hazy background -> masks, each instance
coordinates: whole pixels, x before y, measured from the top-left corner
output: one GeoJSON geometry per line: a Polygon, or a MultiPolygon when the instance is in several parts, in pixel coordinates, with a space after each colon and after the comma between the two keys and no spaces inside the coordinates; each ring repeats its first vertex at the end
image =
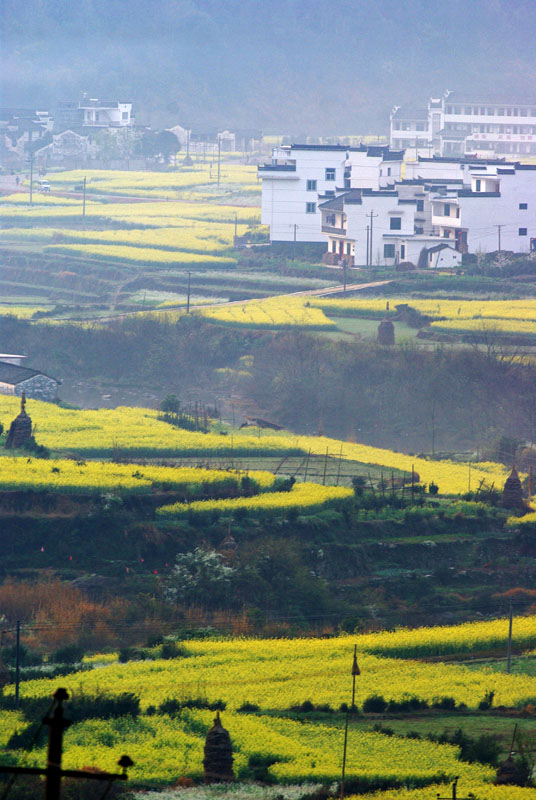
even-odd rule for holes
{"type": "Polygon", "coordinates": [[[134,101],[138,122],[163,125],[185,121],[209,124],[261,127],[266,132],[306,132],[310,134],[385,132],[392,103],[425,103],[428,95],[451,87],[536,99],[535,0],[326,0],[39,0],[1,0],[2,20],[1,105],[54,106],[58,100],[76,99],[83,90],[95,97],[134,101]]]}

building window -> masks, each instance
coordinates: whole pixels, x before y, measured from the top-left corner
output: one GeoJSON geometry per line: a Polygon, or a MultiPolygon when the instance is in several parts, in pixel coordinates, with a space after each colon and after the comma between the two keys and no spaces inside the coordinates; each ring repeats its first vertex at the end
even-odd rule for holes
{"type": "Polygon", "coordinates": [[[526,236],[527,234],[527,228],[519,228],[518,231],[519,236],[526,236]]]}
{"type": "Polygon", "coordinates": [[[307,202],[306,205],[306,213],[316,213],[316,203],[314,202],[307,202]]]}
{"type": "Polygon", "coordinates": [[[351,244],[349,241],[346,245],[346,253],[347,255],[351,255],[351,244]]]}
{"type": "Polygon", "coordinates": [[[480,192],[481,190],[481,179],[477,179],[476,181],[475,188],[477,192],[480,192]]]}
{"type": "Polygon", "coordinates": [[[416,206],[416,210],[421,213],[424,209],[424,201],[422,200],[417,200],[416,206]]]}
{"type": "Polygon", "coordinates": [[[122,120],[128,120],[128,112],[124,111],[122,113],[122,120]]]}
{"type": "Polygon", "coordinates": [[[415,234],[423,234],[424,229],[422,227],[416,226],[415,226],[414,230],[415,234]]]}
{"type": "Polygon", "coordinates": [[[387,169],[387,176],[391,176],[391,169],[389,166],[387,169]]]}
{"type": "Polygon", "coordinates": [[[401,217],[391,217],[390,220],[390,230],[401,230],[401,217]]]}
{"type": "Polygon", "coordinates": [[[450,204],[446,203],[445,205],[444,203],[444,216],[450,216],[450,204]]]}
{"type": "Polygon", "coordinates": [[[337,248],[336,243],[337,242],[333,240],[332,243],[332,252],[335,253],[336,253],[337,248]]]}
{"type": "Polygon", "coordinates": [[[395,256],[395,245],[393,244],[384,244],[384,258],[394,258],[395,256]]]}
{"type": "Polygon", "coordinates": [[[401,244],[400,251],[400,256],[403,261],[405,258],[406,247],[405,244],[401,244]]]}
{"type": "Polygon", "coordinates": [[[335,175],[336,171],[335,168],[326,168],[325,171],[325,180],[328,181],[335,181],[335,175]]]}
{"type": "Polygon", "coordinates": [[[528,208],[528,203],[519,203],[519,210],[527,210],[528,208]]]}
{"type": "Polygon", "coordinates": [[[316,191],[317,189],[317,181],[315,180],[307,180],[306,183],[306,190],[309,191],[316,191]]]}

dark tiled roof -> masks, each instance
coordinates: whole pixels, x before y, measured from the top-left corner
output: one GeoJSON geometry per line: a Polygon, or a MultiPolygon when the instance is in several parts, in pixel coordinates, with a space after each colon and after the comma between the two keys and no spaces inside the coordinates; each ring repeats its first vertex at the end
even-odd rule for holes
{"type": "Polygon", "coordinates": [[[4,362],[0,362],[0,382],[15,385],[23,381],[31,378],[42,373],[39,371],[4,362]]]}

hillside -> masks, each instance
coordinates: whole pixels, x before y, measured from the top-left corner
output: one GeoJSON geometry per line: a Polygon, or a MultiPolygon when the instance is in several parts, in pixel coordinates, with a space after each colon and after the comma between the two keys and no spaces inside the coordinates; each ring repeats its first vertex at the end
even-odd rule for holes
{"type": "Polygon", "coordinates": [[[484,0],[456,0],[444,6],[413,0],[403,3],[393,0],[342,0],[336,7],[319,1],[281,0],[266,5],[253,0],[158,0],[149,7],[141,0],[116,0],[111,11],[109,0],[81,0],[75,4],[60,0],[29,0],[23,3],[7,0],[2,3],[3,56],[2,89],[3,105],[53,107],[60,100],[75,99],[80,92],[134,101],[139,121],[170,125],[179,122],[261,127],[270,132],[316,133],[385,133],[392,104],[403,102],[423,104],[430,94],[447,88],[511,94],[514,85],[518,96],[532,96],[536,72],[531,36],[536,22],[536,9],[530,0],[488,2],[484,0]]]}

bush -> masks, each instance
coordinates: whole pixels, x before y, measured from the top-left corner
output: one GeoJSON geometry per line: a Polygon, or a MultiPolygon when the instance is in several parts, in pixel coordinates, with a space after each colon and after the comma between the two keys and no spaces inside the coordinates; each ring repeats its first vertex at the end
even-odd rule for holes
{"type": "Polygon", "coordinates": [[[375,694],[370,696],[364,701],[363,706],[363,711],[366,713],[383,713],[387,708],[388,704],[385,700],[383,696],[375,694]]]}
{"type": "Polygon", "coordinates": [[[76,644],[70,644],[59,648],[52,654],[51,658],[53,662],[58,663],[72,664],[81,662],[85,653],[84,648],[76,644]]]}
{"type": "Polygon", "coordinates": [[[245,713],[256,712],[260,710],[260,707],[256,704],[248,702],[244,702],[236,711],[240,713],[245,713]]]}
{"type": "Polygon", "coordinates": [[[433,701],[432,707],[437,709],[444,710],[454,710],[456,706],[456,701],[453,697],[446,696],[439,698],[433,701]]]}
{"type": "Polygon", "coordinates": [[[190,654],[188,650],[184,647],[172,641],[167,641],[162,644],[160,651],[159,657],[163,659],[172,659],[177,658],[186,657],[190,654]]]}

